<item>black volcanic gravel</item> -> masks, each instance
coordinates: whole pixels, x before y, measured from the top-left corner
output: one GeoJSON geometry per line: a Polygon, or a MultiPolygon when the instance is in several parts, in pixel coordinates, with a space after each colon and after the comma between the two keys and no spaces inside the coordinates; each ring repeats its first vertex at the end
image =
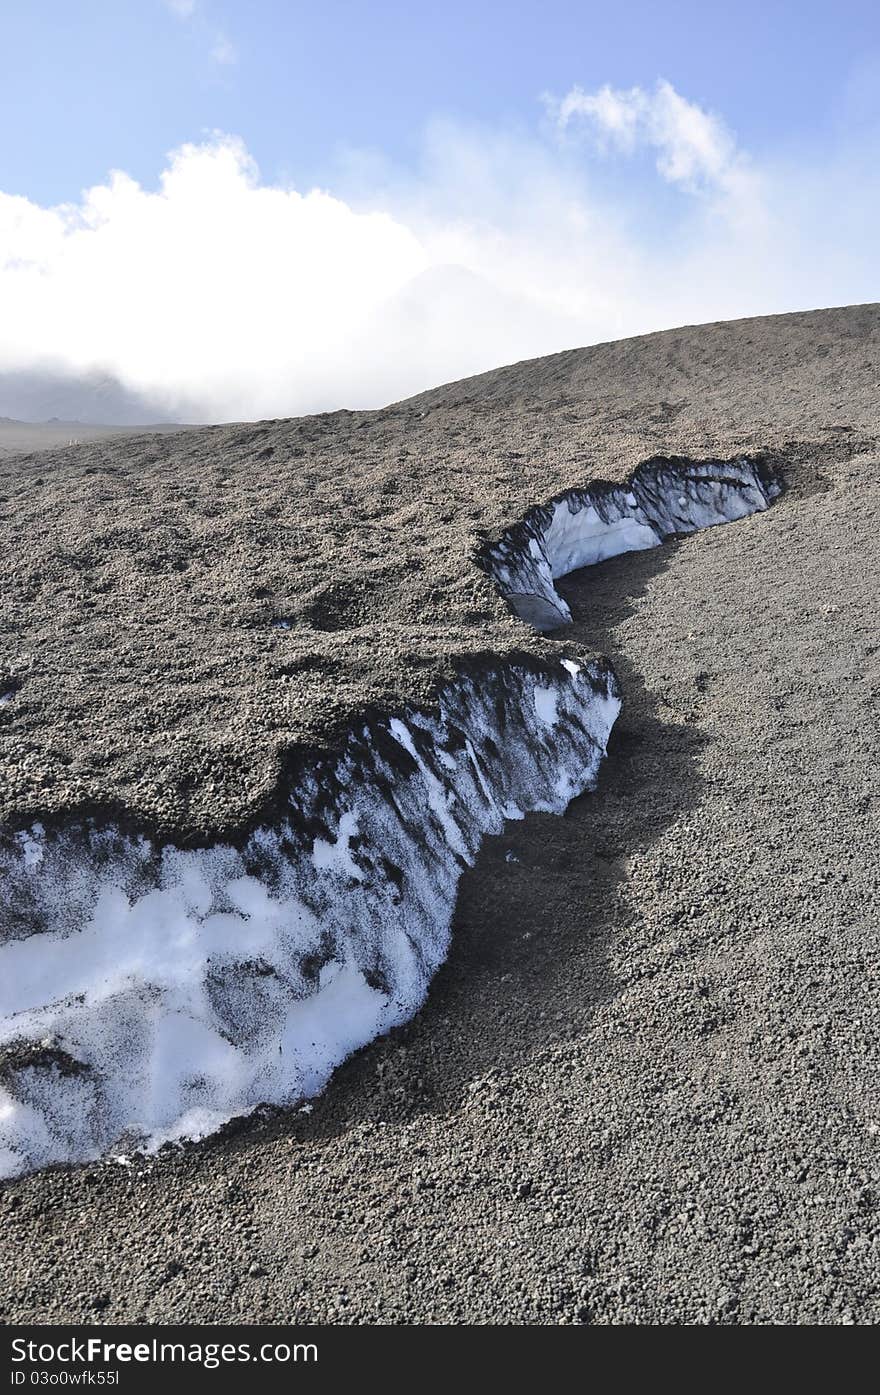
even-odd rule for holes
{"type": "MultiPolygon", "coordinates": [[[[310,1113],[279,1114],[151,1161],[50,1171],[0,1188],[2,1319],[120,1321],[876,1323],[880,1317],[880,1019],[878,988],[880,638],[876,610],[880,564],[877,308],[687,330],[527,365],[426,396],[419,407],[478,435],[551,430],[544,467],[520,461],[506,521],[547,481],[548,491],[658,450],[697,454],[774,446],[784,451],[789,489],[768,513],[579,573],[561,584],[576,617],[567,639],[612,657],[626,700],[597,793],[575,801],[566,817],[533,816],[489,841],[461,886],[451,954],[418,1018],[343,1066],[310,1113]],[[605,363],[601,408],[578,375],[605,363]]],[[[93,712],[84,750],[95,744],[110,707],[93,712]]],[[[355,631],[365,684],[379,672],[355,631]]],[[[221,704],[226,672],[219,663],[207,687],[221,704]]],[[[500,487],[479,523],[506,513],[500,487]]],[[[197,727],[184,704],[181,730],[187,751],[197,727]]],[[[125,790],[123,756],[108,767],[125,790]]],[[[58,727],[58,752],[74,748],[58,727]]],[[[30,638],[35,669],[44,648],[30,638]]]]}
{"type": "Polygon", "coordinates": [[[547,652],[547,644],[511,615],[472,558],[480,537],[513,523],[531,505],[596,478],[618,480],[655,452],[706,458],[768,448],[798,455],[798,444],[839,439],[841,425],[873,434],[878,402],[880,309],[872,306],[680,330],[547,358],[441,388],[389,409],[104,441],[0,461],[0,679],[21,683],[14,701],[0,707],[0,825],[35,815],[119,805],[143,823],[186,840],[229,830],[253,817],[272,795],[285,752],[328,741],[361,709],[427,698],[462,656],[547,652]]]}

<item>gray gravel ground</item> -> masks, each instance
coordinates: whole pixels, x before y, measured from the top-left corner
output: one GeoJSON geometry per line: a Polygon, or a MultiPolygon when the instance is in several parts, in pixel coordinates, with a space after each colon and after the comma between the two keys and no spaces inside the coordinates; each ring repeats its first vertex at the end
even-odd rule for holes
{"type": "Polygon", "coordinates": [[[617,481],[656,452],[704,459],[767,450],[797,455],[798,444],[880,435],[880,305],[681,329],[540,359],[446,386],[387,409],[133,437],[0,461],[0,693],[17,683],[14,700],[0,707],[0,824],[121,807],[138,827],[186,841],[233,835],[272,804],[289,753],[332,742],[360,711],[427,699],[461,659],[482,655],[497,663],[517,650],[545,656],[551,646],[510,616],[493,583],[473,563],[478,544],[556,493],[598,479],[617,481]]]}
{"type": "Polygon", "coordinates": [[[4,1320],[634,1323],[853,1323],[880,1319],[880,1111],[877,984],[878,816],[880,461],[873,435],[815,432],[814,443],[789,450],[789,490],[770,512],[651,551],[620,558],[561,583],[576,615],[575,638],[612,656],[627,697],[598,792],[574,802],[566,818],[532,817],[490,840],[461,888],[451,956],[416,1021],[349,1061],[311,1112],[273,1116],[153,1161],[54,1171],[9,1184],[0,1193],[4,1320]]]}
{"type": "Polygon", "coordinates": [[[82,444],[104,440],[117,441],[126,436],[141,435],[145,432],[163,433],[180,431],[178,425],[128,426],[111,426],[56,419],[39,422],[23,421],[0,415],[0,459],[51,449],[69,448],[71,443],[82,444]]]}

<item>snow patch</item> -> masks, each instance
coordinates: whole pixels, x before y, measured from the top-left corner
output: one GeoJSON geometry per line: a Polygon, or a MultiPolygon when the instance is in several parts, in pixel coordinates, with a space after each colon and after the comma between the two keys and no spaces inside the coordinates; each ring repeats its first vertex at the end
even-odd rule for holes
{"type": "Polygon", "coordinates": [[[570,609],[553,584],[558,577],[625,552],[656,547],[667,537],[726,522],[766,509],[780,488],[761,462],[742,457],[732,461],[695,462],[663,458],[648,462],[634,472],[630,488],[606,485],[571,491],[553,503],[533,510],[485,550],[481,561],[516,614],[539,630],[550,630],[571,621],[570,609]]]}
{"type": "Polygon", "coordinates": [[[357,820],[351,812],[343,813],[340,819],[338,833],[334,843],[317,837],[313,845],[312,858],[314,865],[319,872],[334,869],[339,873],[359,881],[363,880],[363,872],[357,865],[351,855],[349,846],[352,837],[357,835],[357,820]]]}
{"type": "Polygon", "coordinates": [[[553,688],[536,686],[534,694],[535,709],[538,717],[545,725],[551,727],[555,726],[557,719],[557,694],[553,688]]]}
{"type": "Polygon", "coordinates": [[[505,819],[538,809],[561,813],[572,795],[593,785],[619,701],[615,677],[606,666],[566,664],[505,667],[460,679],[440,695],[437,716],[416,711],[375,721],[350,735],[339,757],[318,759],[302,773],[280,826],[257,828],[241,849],[223,845],[197,850],[157,845],[110,825],[82,824],[52,833],[39,825],[0,841],[0,1013],[0,1175],[8,1176],[45,1165],[155,1149],[167,1142],[201,1137],[262,1104],[293,1105],[318,1093],[344,1057],[416,1012],[446,952],[457,884],[487,833],[501,833],[505,819]]]}

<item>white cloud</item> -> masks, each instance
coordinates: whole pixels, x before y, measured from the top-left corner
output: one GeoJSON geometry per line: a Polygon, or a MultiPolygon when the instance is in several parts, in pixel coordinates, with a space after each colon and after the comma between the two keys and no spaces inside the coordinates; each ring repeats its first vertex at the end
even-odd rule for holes
{"type": "Polygon", "coordinates": [[[195,11],[196,7],[196,0],[165,0],[167,8],[179,19],[184,20],[191,18],[195,11]]]}
{"type": "Polygon", "coordinates": [[[560,102],[550,104],[555,110],[559,127],[564,130],[578,122],[585,122],[611,146],[630,154],[640,145],[648,145],[657,151],[657,169],[666,180],[692,190],[703,185],[726,186],[741,175],[744,161],[725,125],[719,118],[680,96],[669,82],[661,80],[652,94],[638,87],[622,90],[605,86],[592,95],[575,86],[560,102]]]}
{"type": "Polygon", "coordinates": [[[677,324],[876,298],[874,233],[879,212],[875,142],[799,167],[750,163],[718,120],[662,85],[654,92],[573,92],[556,105],[557,118],[567,130],[576,121],[599,133],[630,179],[610,194],[587,144],[436,124],[425,134],[419,170],[402,175],[376,157],[351,156],[332,193],[264,183],[242,143],[223,135],[174,151],[154,191],[117,172],[71,207],[43,208],[21,197],[0,194],[0,371],[108,374],[170,415],[205,420],[291,414],[341,406],[371,406],[504,362],[677,324]],[[641,145],[654,153],[665,194],[650,218],[656,175],[624,157],[641,145]]]}
{"type": "Polygon", "coordinates": [[[235,64],[237,60],[237,52],[234,46],[225,34],[219,31],[216,35],[210,51],[210,56],[215,63],[222,66],[229,66],[235,64]]]}

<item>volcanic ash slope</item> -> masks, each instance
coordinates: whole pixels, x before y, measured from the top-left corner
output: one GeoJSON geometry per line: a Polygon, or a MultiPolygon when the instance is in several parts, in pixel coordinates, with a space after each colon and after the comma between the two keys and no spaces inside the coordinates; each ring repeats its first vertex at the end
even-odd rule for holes
{"type": "Polygon", "coordinates": [[[516,366],[426,394],[388,410],[150,436],[13,459],[0,465],[3,506],[0,679],[3,1056],[2,1168],[7,1172],[205,1133],[262,1102],[285,1103],[316,1093],[345,1054],[413,1014],[446,950],[458,879],[485,836],[532,809],[558,813],[595,780],[621,695],[608,663],[544,633],[571,618],[554,581],[572,569],[767,508],[788,473],[819,452],[851,452],[872,437],[880,314],[867,307],[671,332],[516,366]]]}

